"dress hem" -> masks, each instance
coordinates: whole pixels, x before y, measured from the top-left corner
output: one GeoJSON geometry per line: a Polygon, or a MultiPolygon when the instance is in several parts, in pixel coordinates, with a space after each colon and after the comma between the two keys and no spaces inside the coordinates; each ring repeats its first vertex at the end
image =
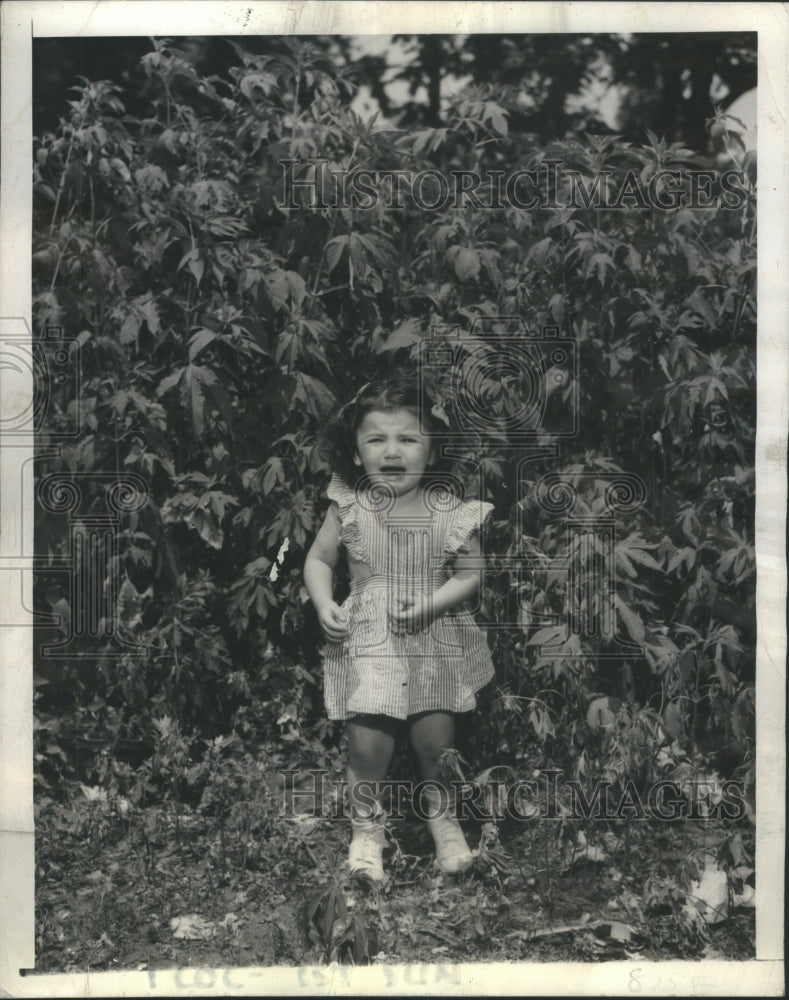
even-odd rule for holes
{"type": "Polygon", "coordinates": [[[467,708],[447,708],[446,703],[430,705],[405,715],[394,715],[389,712],[384,712],[373,710],[347,711],[344,715],[327,713],[328,721],[347,721],[356,717],[368,715],[380,715],[400,721],[406,721],[414,716],[430,712],[444,712],[452,714],[464,714],[474,710],[477,705],[477,695],[496,678],[492,676],[479,687],[475,689],[473,696],[473,703],[467,708]]]}

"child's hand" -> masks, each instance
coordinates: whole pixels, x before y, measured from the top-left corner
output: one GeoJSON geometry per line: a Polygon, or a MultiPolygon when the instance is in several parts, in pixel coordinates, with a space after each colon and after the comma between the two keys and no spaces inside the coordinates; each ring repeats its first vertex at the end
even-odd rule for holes
{"type": "Polygon", "coordinates": [[[398,609],[389,613],[390,626],[392,631],[397,634],[401,634],[428,627],[433,618],[432,603],[429,598],[422,597],[418,598],[398,598],[398,609]]]}
{"type": "Polygon", "coordinates": [[[346,612],[341,609],[335,602],[331,601],[318,610],[318,617],[321,628],[329,641],[335,643],[342,643],[347,637],[348,633],[346,612]]]}

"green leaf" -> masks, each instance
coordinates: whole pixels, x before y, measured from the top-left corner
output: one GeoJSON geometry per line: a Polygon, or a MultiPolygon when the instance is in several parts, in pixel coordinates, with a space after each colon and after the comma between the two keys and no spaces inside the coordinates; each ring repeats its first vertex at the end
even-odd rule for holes
{"type": "Polygon", "coordinates": [[[618,545],[615,551],[615,559],[616,565],[622,569],[627,577],[634,579],[637,577],[636,571],[630,562],[628,558],[629,551],[622,550],[618,545]]]}
{"type": "Polygon", "coordinates": [[[469,248],[459,247],[454,257],[454,269],[457,276],[461,281],[466,281],[475,280],[479,277],[481,264],[480,257],[476,251],[469,248]]]}
{"type": "Polygon", "coordinates": [[[299,372],[295,376],[296,384],[295,401],[302,404],[305,410],[313,416],[323,420],[336,404],[335,397],[325,384],[316,378],[299,372]]]}
{"type": "Polygon", "coordinates": [[[186,369],[181,367],[180,369],[163,379],[157,388],[156,393],[159,399],[174,388],[179,385],[186,369]]]}
{"type": "Polygon", "coordinates": [[[494,102],[489,101],[485,103],[485,112],[483,116],[483,120],[489,120],[494,130],[504,137],[508,132],[507,111],[494,102]]]}
{"type": "Polygon", "coordinates": [[[136,315],[130,313],[125,318],[120,328],[119,337],[121,343],[124,344],[136,343],[139,332],[140,322],[136,315]]]}
{"type": "Polygon", "coordinates": [[[447,128],[428,128],[409,132],[403,139],[403,143],[411,143],[411,149],[414,154],[418,154],[423,152],[433,152],[441,146],[445,141],[450,130],[447,128]]]}
{"type": "Polygon", "coordinates": [[[204,395],[202,381],[197,366],[189,365],[186,374],[186,385],[189,390],[189,403],[191,411],[193,430],[198,439],[202,437],[204,428],[204,395]]]}
{"type": "Polygon", "coordinates": [[[221,549],[224,541],[224,534],[215,517],[208,507],[202,505],[195,508],[185,519],[186,523],[193,529],[197,531],[201,538],[212,548],[221,549]]]}
{"type": "Polygon", "coordinates": [[[558,645],[557,640],[564,637],[566,632],[566,627],[562,625],[557,626],[550,626],[542,628],[528,638],[526,645],[528,646],[537,645],[554,646],[558,645]]]}
{"type": "Polygon", "coordinates": [[[245,75],[239,82],[239,87],[244,96],[252,101],[259,99],[260,95],[267,96],[276,88],[277,82],[276,77],[269,73],[259,70],[245,75]]]}
{"type": "Polygon", "coordinates": [[[351,233],[348,240],[351,274],[355,271],[358,276],[362,278],[367,274],[367,265],[366,252],[363,244],[358,234],[351,233]]]}
{"type": "Polygon", "coordinates": [[[130,397],[128,393],[121,389],[112,397],[111,404],[112,408],[119,416],[123,415],[130,401],[130,397]]]}
{"type": "Polygon", "coordinates": [[[689,547],[682,547],[675,552],[669,561],[667,568],[667,572],[672,573],[680,566],[684,564],[688,572],[692,569],[696,559],[696,550],[689,547]]]}
{"type": "Polygon", "coordinates": [[[150,331],[154,336],[158,334],[160,329],[160,319],[157,305],[151,296],[146,296],[136,300],[136,302],[147,324],[150,331]]]}
{"type": "Polygon", "coordinates": [[[374,262],[380,267],[391,267],[397,264],[397,255],[393,246],[386,238],[374,233],[368,234],[359,234],[358,239],[367,251],[374,262]]]}
{"type": "Polygon", "coordinates": [[[627,549],[628,556],[633,560],[651,569],[663,572],[662,568],[658,562],[650,555],[646,552],[638,548],[632,547],[627,549]]]}
{"type": "Polygon", "coordinates": [[[291,283],[289,282],[285,272],[281,268],[277,268],[272,271],[264,274],[263,279],[267,294],[272,304],[276,310],[282,309],[287,305],[287,301],[291,290],[291,283]]]}
{"type": "Polygon", "coordinates": [[[204,383],[205,391],[217,408],[227,427],[229,433],[232,433],[233,427],[233,409],[230,397],[222,383],[217,380],[204,383]]]}
{"type": "Polygon", "coordinates": [[[202,350],[217,338],[217,334],[213,331],[206,329],[201,329],[194,334],[189,343],[189,362],[193,361],[202,350]]]}
{"type": "Polygon", "coordinates": [[[328,268],[328,272],[331,273],[339,262],[348,245],[349,239],[348,235],[342,235],[334,238],[328,242],[325,249],[328,268]]]}
{"type": "Polygon", "coordinates": [[[643,643],[645,636],[645,627],[643,622],[637,613],[632,610],[617,594],[614,598],[616,610],[627,632],[634,641],[639,644],[643,643]]]}
{"type": "Polygon", "coordinates": [[[282,484],[285,480],[283,464],[281,459],[277,457],[271,457],[264,467],[264,473],[262,483],[262,490],[264,495],[268,495],[277,484],[282,484]]]}
{"type": "Polygon", "coordinates": [[[301,275],[293,271],[286,271],[285,275],[290,291],[290,295],[297,307],[300,307],[306,295],[306,285],[301,275]]]}
{"type": "Polygon", "coordinates": [[[712,328],[716,327],[718,323],[718,316],[707,301],[704,295],[699,289],[695,289],[687,300],[687,305],[696,312],[703,317],[704,321],[712,328]]]}
{"type": "Polygon", "coordinates": [[[419,319],[412,317],[401,323],[392,333],[383,344],[378,345],[377,353],[382,354],[392,352],[421,342],[421,323],[419,319]]]}
{"type": "Polygon", "coordinates": [[[205,271],[205,263],[201,256],[196,256],[191,259],[187,265],[195,280],[199,286],[205,271]]]}

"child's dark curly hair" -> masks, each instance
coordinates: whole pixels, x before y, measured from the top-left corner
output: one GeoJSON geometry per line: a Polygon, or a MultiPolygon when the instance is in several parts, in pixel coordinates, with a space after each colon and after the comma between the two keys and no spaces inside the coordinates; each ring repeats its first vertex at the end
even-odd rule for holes
{"type": "MultiPolygon", "coordinates": [[[[388,412],[398,409],[408,410],[418,418],[423,432],[432,435],[450,429],[449,420],[441,405],[438,387],[416,369],[402,367],[374,379],[361,387],[354,398],[342,408],[324,429],[321,442],[322,449],[332,469],[346,484],[351,485],[358,478],[359,470],[354,464],[357,431],[366,414],[374,410],[388,412]]],[[[436,461],[430,470],[435,473],[449,472],[453,463],[441,456],[441,449],[437,448],[435,453],[436,461]]]]}

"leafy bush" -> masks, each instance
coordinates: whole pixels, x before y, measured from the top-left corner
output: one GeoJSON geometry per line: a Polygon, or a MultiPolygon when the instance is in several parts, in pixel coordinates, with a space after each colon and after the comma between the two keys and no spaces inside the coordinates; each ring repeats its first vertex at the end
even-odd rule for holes
{"type": "MultiPolygon", "coordinates": [[[[125,518],[107,576],[120,582],[116,637],[85,640],[63,677],[42,658],[40,708],[53,708],[78,670],[77,723],[80,729],[154,745],[152,720],[166,715],[210,738],[236,725],[313,753],[312,737],[334,738],[321,716],[319,633],[301,581],[301,564],[322,515],[329,471],[316,442],[326,416],[375,370],[418,357],[432,329],[486,328],[494,339],[510,332],[495,317],[520,316],[532,331],[556,325],[578,345],[578,374],[550,395],[548,417],[579,393],[579,430],[555,455],[535,456],[522,480],[523,448],[504,433],[468,437],[458,461],[467,474],[476,468],[497,511],[486,543],[490,552],[530,560],[527,578],[491,564],[483,614],[510,627],[491,630],[498,676],[476,727],[480,753],[524,759],[535,752],[576,769],[580,760],[632,774],[645,731],[650,752],[675,739],[692,751],[732,745],[734,761],[749,760],[753,733],[755,566],[753,548],[755,189],[746,175],[743,208],[563,207],[424,209],[407,196],[401,208],[322,208],[297,188],[295,209],[284,204],[283,159],[302,182],[312,174],[308,160],[325,160],[324,170],[537,170],[556,159],[591,185],[606,170],[614,187],[632,172],[646,184],[662,171],[710,165],[691,151],[649,134],[643,146],[591,134],[541,145],[508,129],[508,112],[484,86],[457,95],[440,128],[403,132],[361,119],[347,106],[354,89],[321,50],[303,39],[283,39],[279,51],[255,56],[236,46],[236,64],[223,76],[200,76],[184,53],[163,39],[141,60],[151,104],[148,117],[127,116],[118,86],[84,80],[57,130],[35,139],[34,336],[46,350],[46,327],[63,327],[83,373],[79,403],[57,389],[39,431],[38,473],[138,472],[150,487],[147,505],[125,518]],[[588,601],[601,570],[591,557],[609,475],[621,469],[646,483],[646,503],[617,517],[615,556],[597,551],[613,581],[618,632],[645,652],[605,664],[606,640],[571,637],[561,657],[543,656],[551,615],[604,613],[588,601]],[[590,519],[588,545],[533,501],[539,480],[549,472],[579,485],[575,515],[590,519]],[[630,748],[623,756],[585,717],[595,695],[628,705],[620,719],[630,748]],[[54,454],[46,444],[65,428],[77,435],[54,454]]],[[[39,547],[54,557],[69,552],[68,519],[38,510],[39,547]]],[[[100,504],[99,487],[88,482],[82,513],[100,504]]],[[[504,383],[497,401],[502,417],[510,397],[504,383]]],[[[38,577],[42,591],[55,577],[55,569],[38,577]]]]}

